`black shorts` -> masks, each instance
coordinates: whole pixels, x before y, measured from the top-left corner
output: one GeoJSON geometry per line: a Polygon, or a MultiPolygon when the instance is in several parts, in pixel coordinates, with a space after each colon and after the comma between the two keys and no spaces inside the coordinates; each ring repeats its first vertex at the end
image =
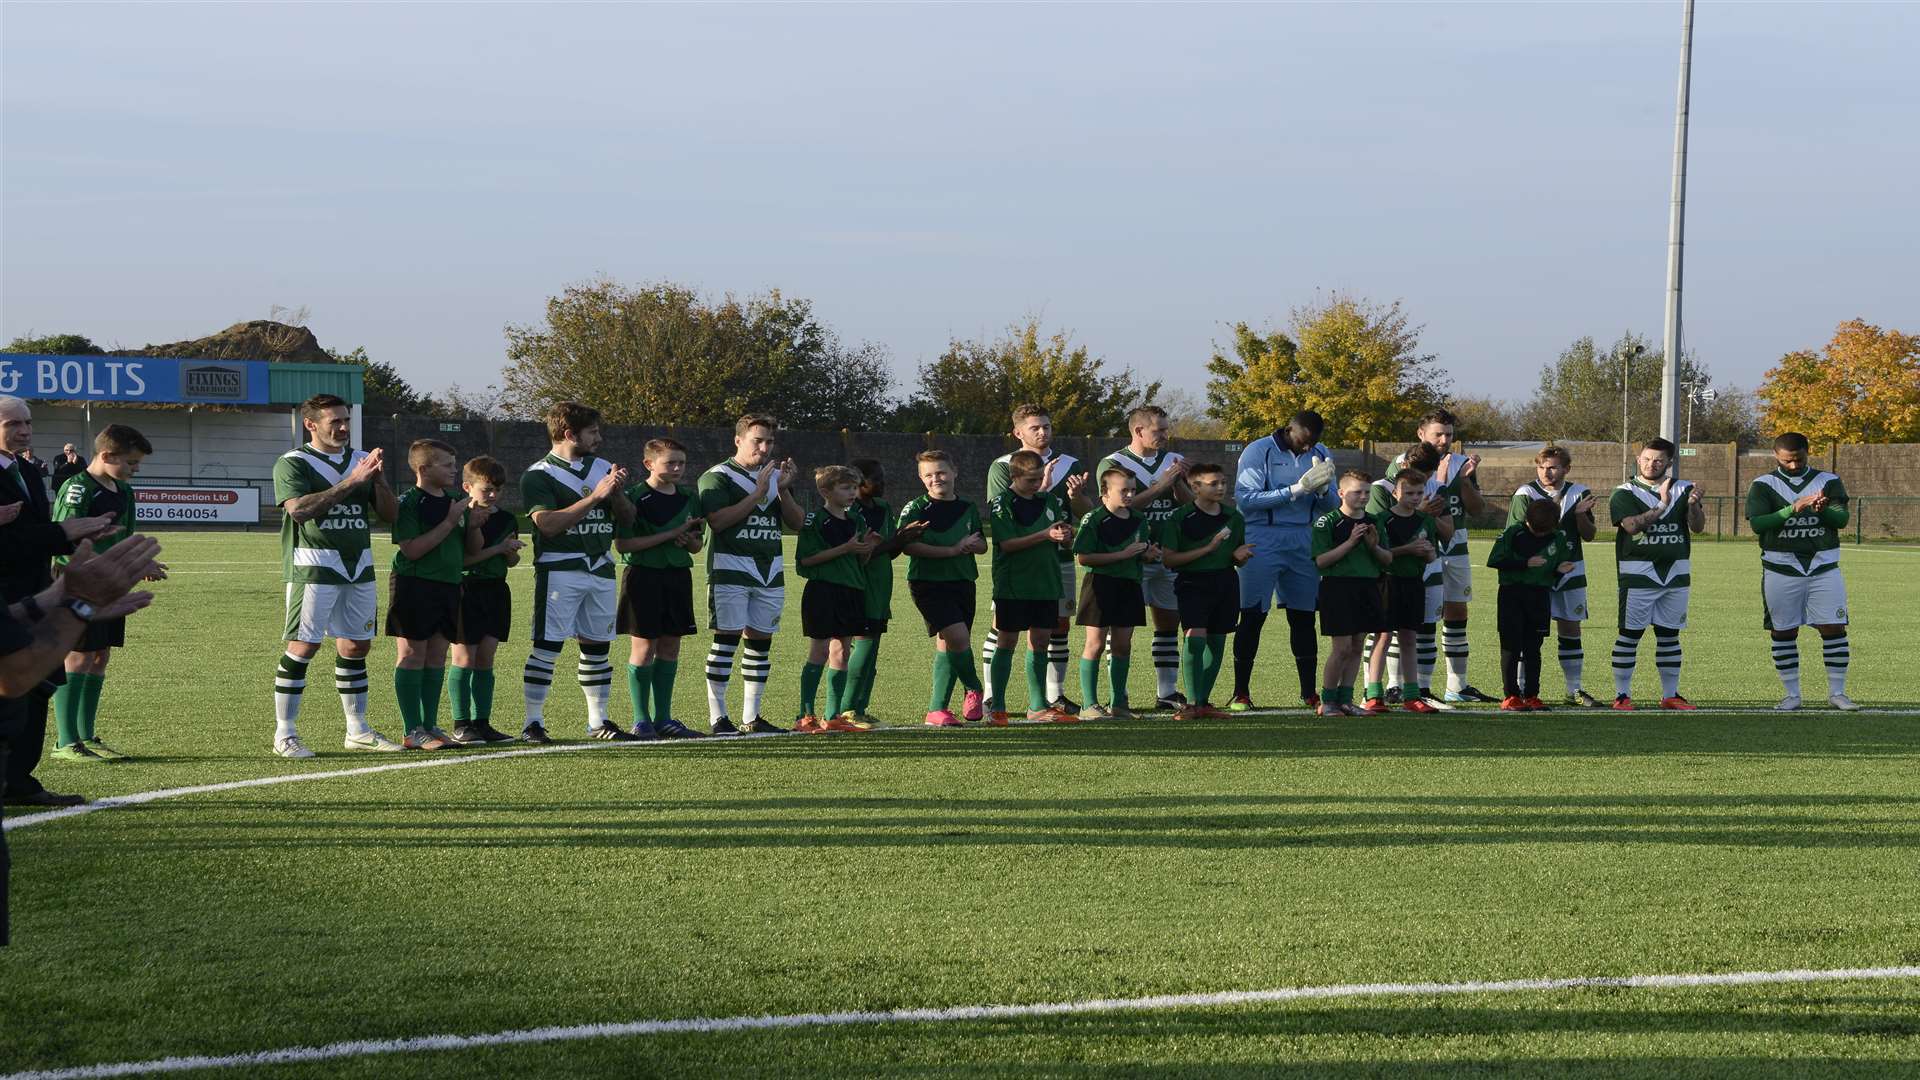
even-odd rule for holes
{"type": "Polygon", "coordinates": [[[975,618],[977,597],[976,581],[909,581],[910,594],[923,619],[928,636],[936,636],[945,627],[958,623],[971,630],[975,618]]]}
{"type": "Polygon", "coordinates": [[[1501,584],[1497,589],[1497,630],[1502,643],[1533,638],[1544,638],[1549,630],[1551,619],[1550,588],[1543,586],[1501,584]]]}
{"type": "Polygon", "coordinates": [[[1176,572],[1175,589],[1180,623],[1183,629],[1204,629],[1210,636],[1232,633],[1239,621],[1239,586],[1237,570],[1229,569],[1192,572],[1176,572]]]}
{"type": "Polygon", "coordinates": [[[1076,619],[1078,625],[1108,628],[1144,626],[1147,619],[1143,593],[1137,580],[1090,572],[1082,577],[1076,619]]]}
{"type": "Polygon", "coordinates": [[[1055,599],[1009,599],[995,598],[993,605],[993,627],[998,632],[1022,632],[1033,629],[1053,630],[1059,623],[1059,601],[1055,599]]]}
{"type": "Polygon", "coordinates": [[[652,567],[635,564],[627,567],[617,610],[616,632],[647,640],[665,637],[684,637],[696,633],[691,567],[652,567]]]}
{"type": "Polygon", "coordinates": [[[1320,578],[1317,608],[1320,616],[1321,634],[1328,637],[1342,637],[1385,630],[1381,578],[1366,578],[1339,576],[1329,576],[1320,578]]]}
{"type": "Polygon", "coordinates": [[[451,642],[459,632],[462,589],[460,585],[408,575],[394,574],[390,576],[390,595],[385,627],[386,636],[422,641],[440,635],[451,642]]]}
{"type": "Polygon", "coordinates": [[[94,620],[87,624],[79,641],[73,646],[72,651],[79,652],[90,652],[123,646],[125,642],[125,617],[94,620]]]}
{"type": "Polygon", "coordinates": [[[878,637],[887,632],[890,620],[884,619],[868,618],[866,628],[859,636],[868,637],[878,637]]]}
{"type": "Polygon", "coordinates": [[[808,639],[850,638],[862,634],[870,621],[866,616],[864,590],[822,580],[808,580],[803,591],[801,609],[803,632],[808,639]]]}
{"type": "Polygon", "coordinates": [[[1422,578],[1389,575],[1386,579],[1383,618],[1385,631],[1416,630],[1424,624],[1426,588],[1422,578]]]}
{"type": "Polygon", "coordinates": [[[461,586],[458,626],[451,642],[468,645],[477,645],[489,637],[500,642],[508,639],[511,620],[512,599],[510,586],[504,578],[467,578],[461,586]]]}

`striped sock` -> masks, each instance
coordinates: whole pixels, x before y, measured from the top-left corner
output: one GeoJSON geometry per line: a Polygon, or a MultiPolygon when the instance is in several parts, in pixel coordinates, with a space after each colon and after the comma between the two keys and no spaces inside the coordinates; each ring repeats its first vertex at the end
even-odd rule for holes
{"type": "Polygon", "coordinates": [[[1837,637],[1823,639],[1823,656],[1828,677],[1830,695],[1844,694],[1848,667],[1850,660],[1850,644],[1844,629],[1837,637]]]}
{"type": "Polygon", "coordinates": [[[1177,630],[1154,630],[1152,644],[1152,653],[1155,670],[1158,697],[1163,699],[1172,696],[1177,690],[1180,667],[1179,652],[1179,634],[1177,630]]]}
{"type": "Polygon", "coordinates": [[[576,669],[577,679],[585,697],[589,730],[609,725],[609,701],[611,693],[612,670],[609,658],[609,642],[579,641],[578,646],[579,652],[576,669]]]}
{"type": "Polygon", "coordinates": [[[559,655],[558,642],[534,642],[523,670],[523,694],[525,705],[525,727],[544,726],[544,706],[549,693],[559,655]]]}
{"type": "Polygon", "coordinates": [[[1565,681],[1567,693],[1570,696],[1582,688],[1582,680],[1584,655],[1581,637],[1571,637],[1562,635],[1558,637],[1558,657],[1565,681]]]}
{"type": "Polygon", "coordinates": [[[706,661],[706,682],[710,721],[727,718],[726,695],[741,637],[736,633],[715,633],[706,661]]]}
{"type": "Polygon", "coordinates": [[[1616,695],[1630,695],[1634,672],[1637,662],[1637,650],[1646,630],[1642,628],[1635,630],[1620,629],[1613,647],[1612,662],[1616,695]]]}
{"type": "Polygon", "coordinates": [[[1048,669],[1046,681],[1048,699],[1049,703],[1059,700],[1065,696],[1070,631],[1055,631],[1049,639],[1048,656],[1048,669]]]}
{"type": "Polygon", "coordinates": [[[1419,627],[1416,638],[1418,685],[1425,690],[1430,690],[1432,685],[1432,675],[1438,659],[1437,628],[1434,623],[1425,623],[1419,627]]]}
{"type": "Polygon", "coordinates": [[[1467,685],[1467,674],[1469,651],[1466,620],[1445,620],[1442,625],[1441,644],[1448,672],[1448,689],[1457,692],[1467,685]]]}
{"type": "MultiPolygon", "coordinates": [[[[989,629],[985,637],[981,653],[981,680],[983,686],[992,686],[992,671],[995,659],[998,653],[998,636],[997,631],[989,629]]],[[[995,708],[1003,708],[997,701],[997,696],[989,694],[996,697],[995,708]]]]}
{"type": "Polygon", "coordinates": [[[1398,633],[1388,633],[1387,638],[1387,648],[1386,659],[1383,673],[1384,685],[1394,685],[1400,682],[1400,674],[1402,670],[1402,660],[1398,633]]]}
{"type": "Polygon", "coordinates": [[[1786,639],[1772,638],[1771,643],[1773,662],[1787,695],[1791,697],[1799,697],[1801,693],[1798,636],[1786,639]]]}
{"type": "Polygon", "coordinates": [[[1656,646],[1656,664],[1661,682],[1663,699],[1678,696],[1680,675],[1682,663],[1682,651],[1678,630],[1655,626],[1656,646]]]}
{"type": "Polygon", "coordinates": [[[354,735],[363,734],[370,730],[366,719],[367,709],[367,661],[365,657],[354,658],[336,657],[335,664],[336,689],[339,693],[348,733],[354,735]]]}
{"type": "Polygon", "coordinates": [[[275,692],[274,699],[276,724],[275,739],[288,738],[296,735],[296,724],[302,701],[310,660],[289,653],[284,654],[277,667],[274,686],[275,692]]]}
{"type": "Polygon", "coordinates": [[[744,684],[743,705],[743,718],[749,722],[760,717],[760,706],[770,672],[770,652],[772,640],[748,638],[744,640],[741,667],[744,684]]]}

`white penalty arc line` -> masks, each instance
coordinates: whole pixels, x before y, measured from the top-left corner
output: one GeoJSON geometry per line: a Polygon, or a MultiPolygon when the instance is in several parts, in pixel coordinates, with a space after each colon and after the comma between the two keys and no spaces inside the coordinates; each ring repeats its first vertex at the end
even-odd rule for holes
{"type": "Polygon", "coordinates": [[[384,1040],[358,1040],[220,1056],[190,1056],[17,1072],[0,1076],[0,1080],[71,1080],[313,1062],[378,1055],[539,1044],[597,1039],[864,1025],[933,1023],[1015,1019],[1115,1012],[1139,1012],[1252,1005],[1326,999],[1553,991],[1602,988],[1681,988],[1920,978],[1920,965],[1846,969],[1525,979],[1439,983],[1370,983],[1025,1004],[654,1020],[532,1028],[474,1035],[449,1034],[384,1040]]]}

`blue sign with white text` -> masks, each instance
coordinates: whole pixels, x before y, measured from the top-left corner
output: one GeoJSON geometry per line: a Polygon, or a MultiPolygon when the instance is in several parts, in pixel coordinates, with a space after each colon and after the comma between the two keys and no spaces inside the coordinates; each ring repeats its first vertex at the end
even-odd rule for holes
{"type": "Polygon", "coordinates": [[[0,393],[32,399],[153,402],[157,403],[268,404],[268,364],[264,362],[105,356],[76,356],[0,353],[0,393]]]}

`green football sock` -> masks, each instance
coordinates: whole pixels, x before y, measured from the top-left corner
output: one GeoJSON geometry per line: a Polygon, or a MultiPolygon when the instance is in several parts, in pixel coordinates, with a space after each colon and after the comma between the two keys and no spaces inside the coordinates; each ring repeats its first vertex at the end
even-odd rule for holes
{"type": "Polygon", "coordinates": [[[78,673],[68,672],[64,683],[56,690],[52,703],[56,724],[56,746],[68,746],[78,741],[78,719],[84,695],[79,682],[85,677],[78,673]]]}
{"type": "Polygon", "coordinates": [[[823,718],[837,717],[843,711],[850,677],[849,669],[829,667],[827,671],[827,710],[823,718]]]}
{"type": "Polygon", "coordinates": [[[1365,685],[1365,695],[1366,699],[1379,699],[1384,697],[1384,682],[1368,681],[1365,685]]]}
{"type": "Polygon", "coordinates": [[[1109,672],[1111,707],[1118,709],[1128,705],[1127,685],[1130,665],[1130,655],[1123,655],[1116,653],[1109,653],[1109,672]]]}
{"type": "Polygon", "coordinates": [[[963,688],[985,695],[985,687],[981,684],[978,667],[975,662],[971,648],[967,647],[949,654],[953,663],[956,676],[963,688]]]}
{"type": "Polygon", "coordinates": [[[1204,693],[1201,685],[1204,679],[1206,640],[1203,636],[1187,635],[1182,638],[1185,663],[1185,679],[1187,694],[1191,704],[1198,704],[1205,700],[1204,693]]]}
{"type": "Polygon", "coordinates": [[[1026,655],[1026,671],[1028,680],[1029,700],[1029,712],[1037,712],[1046,709],[1048,705],[1046,694],[1046,671],[1048,659],[1045,649],[1033,649],[1030,645],[1026,655]]]}
{"type": "Polygon", "coordinates": [[[672,699],[678,664],[677,660],[656,659],[650,666],[653,670],[652,679],[653,704],[652,715],[656,722],[670,719],[672,715],[672,699]]]}
{"type": "Polygon", "coordinates": [[[473,719],[473,691],[474,671],[470,668],[456,665],[451,668],[449,679],[453,723],[457,727],[466,725],[473,719]]]}
{"type": "Polygon", "coordinates": [[[82,741],[92,740],[95,736],[96,725],[104,680],[104,674],[92,674],[86,676],[82,688],[82,699],[79,720],[78,735],[82,741]]]}
{"type": "Polygon", "coordinates": [[[404,732],[411,733],[421,726],[420,719],[422,670],[396,667],[394,671],[394,683],[396,699],[403,718],[404,732]]]}
{"type": "Polygon", "coordinates": [[[471,680],[474,715],[475,720],[485,723],[490,721],[495,685],[495,671],[491,667],[472,669],[471,680]]]}
{"type": "Polygon", "coordinates": [[[946,651],[936,650],[932,667],[932,685],[928,708],[929,713],[947,709],[950,702],[955,680],[953,659],[955,654],[946,651]]]}
{"type": "Polygon", "coordinates": [[[808,662],[803,665],[800,678],[801,716],[814,716],[818,695],[818,690],[824,671],[824,665],[808,662]]]}
{"type": "Polygon", "coordinates": [[[848,691],[842,703],[843,710],[864,714],[866,706],[866,696],[871,686],[871,674],[874,668],[879,641],[873,638],[856,638],[852,643],[847,669],[848,691]]]}
{"type": "Polygon", "coordinates": [[[1098,658],[1091,659],[1083,658],[1079,662],[1079,684],[1081,696],[1087,705],[1097,704],[1098,699],[1097,694],[1099,674],[1098,658]]]}
{"type": "Polygon", "coordinates": [[[1226,635],[1207,634],[1205,638],[1205,665],[1201,700],[1209,702],[1212,690],[1216,684],[1224,661],[1226,640],[1226,635]]]}
{"type": "Polygon", "coordinates": [[[422,726],[426,728],[437,728],[438,724],[439,711],[445,679],[445,666],[423,668],[421,672],[422,678],[420,693],[422,726]]]}
{"type": "Polygon", "coordinates": [[[1338,696],[1337,688],[1330,686],[1322,686],[1319,695],[1323,704],[1337,704],[1339,699],[1338,696]]]}
{"type": "Polygon", "coordinates": [[[1417,682],[1407,682],[1402,685],[1402,702],[1410,702],[1420,697],[1420,689],[1417,682]]]}
{"type": "Polygon", "coordinates": [[[654,673],[652,669],[652,661],[645,665],[634,665],[630,663],[626,665],[627,686],[636,724],[651,724],[652,711],[651,706],[654,673]]]}
{"type": "Polygon", "coordinates": [[[996,651],[991,663],[990,675],[991,687],[988,696],[998,703],[1000,708],[1004,711],[1006,702],[1005,695],[1006,687],[1010,679],[1015,649],[1002,647],[996,651]]]}

